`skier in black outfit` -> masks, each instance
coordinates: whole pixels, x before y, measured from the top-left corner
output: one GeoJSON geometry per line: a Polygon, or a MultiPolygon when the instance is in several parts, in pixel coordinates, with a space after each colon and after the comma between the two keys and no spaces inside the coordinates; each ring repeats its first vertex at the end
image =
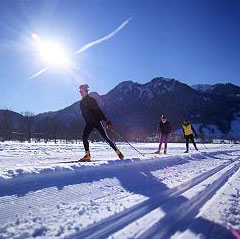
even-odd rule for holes
{"type": "Polygon", "coordinates": [[[198,151],[198,149],[194,140],[193,133],[195,134],[195,138],[196,137],[198,136],[195,130],[192,125],[192,124],[189,123],[187,119],[186,119],[183,121],[182,128],[184,136],[184,137],[186,140],[186,151],[183,153],[188,153],[189,151],[189,139],[191,140],[196,150],[198,151]]]}
{"type": "Polygon", "coordinates": [[[104,114],[99,107],[97,101],[93,98],[88,95],[88,90],[89,86],[87,84],[81,85],[80,84],[79,91],[82,97],[82,99],[80,102],[80,106],[82,113],[83,116],[86,122],[85,129],[84,127],[83,134],[83,142],[86,155],[80,160],[83,161],[90,161],[91,157],[90,155],[88,138],[93,129],[97,129],[101,135],[115,151],[120,159],[124,158],[123,154],[121,153],[113,142],[107,135],[104,127],[102,121],[106,121],[106,125],[109,130],[113,131],[113,126],[111,122],[107,120],[104,114]]]}

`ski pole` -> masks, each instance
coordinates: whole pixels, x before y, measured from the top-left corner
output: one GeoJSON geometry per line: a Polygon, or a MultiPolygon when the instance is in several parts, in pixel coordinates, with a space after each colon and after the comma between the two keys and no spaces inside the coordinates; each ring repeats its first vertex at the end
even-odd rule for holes
{"type": "Polygon", "coordinates": [[[202,144],[206,147],[204,148],[208,149],[208,148],[203,142],[202,144]]]}
{"type": "Polygon", "coordinates": [[[146,156],[138,150],[125,139],[120,135],[118,134],[114,131],[111,132],[118,137],[120,139],[124,141],[130,145],[133,149],[143,156],[146,156]]]}

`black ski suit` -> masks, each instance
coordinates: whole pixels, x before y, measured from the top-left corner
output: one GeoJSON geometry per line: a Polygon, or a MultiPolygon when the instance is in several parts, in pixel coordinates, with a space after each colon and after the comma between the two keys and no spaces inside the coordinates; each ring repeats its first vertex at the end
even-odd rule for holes
{"type": "Polygon", "coordinates": [[[104,114],[99,107],[97,101],[93,98],[88,95],[87,96],[83,98],[80,102],[80,108],[82,112],[82,114],[86,122],[86,124],[83,131],[83,142],[85,150],[85,151],[89,151],[89,147],[88,138],[90,134],[94,128],[98,130],[101,135],[116,152],[117,148],[115,144],[111,141],[107,135],[104,127],[103,126],[101,121],[107,121],[107,120],[104,114]]]}

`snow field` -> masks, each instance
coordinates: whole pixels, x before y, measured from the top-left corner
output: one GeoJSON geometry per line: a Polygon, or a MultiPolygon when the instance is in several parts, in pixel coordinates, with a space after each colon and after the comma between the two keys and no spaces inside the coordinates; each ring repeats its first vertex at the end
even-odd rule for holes
{"type": "MultiPolygon", "coordinates": [[[[40,144],[31,146],[27,144],[7,143],[5,146],[2,142],[0,154],[1,175],[0,182],[0,238],[124,238],[179,238],[183,235],[194,235],[194,238],[203,238],[207,235],[217,235],[204,232],[204,228],[196,230],[193,222],[199,218],[213,228],[220,225],[224,234],[233,225],[235,230],[239,229],[239,218],[238,201],[240,188],[235,179],[239,179],[238,163],[240,152],[238,145],[207,145],[208,150],[201,149],[200,153],[193,151],[189,154],[184,154],[184,144],[169,144],[169,155],[157,155],[151,154],[141,157],[126,144],[118,144],[125,155],[126,160],[122,161],[118,160],[114,152],[104,143],[98,143],[90,145],[93,158],[91,163],[64,164],[56,162],[73,160],[81,156],[82,145],[56,145],[40,144]],[[175,226],[179,224],[184,225],[185,229],[175,226]],[[206,214],[210,207],[213,212],[206,214]],[[155,229],[160,227],[161,232],[155,229]],[[172,219],[177,216],[178,220],[172,219]]],[[[151,152],[156,149],[157,144],[134,144],[140,151],[151,152]]]]}

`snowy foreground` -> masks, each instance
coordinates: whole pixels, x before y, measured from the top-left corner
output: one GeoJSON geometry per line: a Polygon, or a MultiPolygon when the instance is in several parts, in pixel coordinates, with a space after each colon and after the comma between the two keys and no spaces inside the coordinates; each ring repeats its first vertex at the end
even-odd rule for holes
{"type": "MultiPolygon", "coordinates": [[[[0,239],[11,238],[51,238],[103,239],[107,238],[124,239],[166,239],[170,238],[189,239],[204,238],[211,239],[240,238],[240,145],[207,145],[199,144],[200,153],[192,149],[189,154],[184,154],[185,144],[170,144],[167,155],[148,154],[141,156],[127,144],[117,143],[125,156],[126,160],[120,161],[110,147],[104,143],[90,144],[92,159],[91,163],[64,163],[82,157],[84,151],[81,144],[19,143],[6,142],[0,144],[0,239]]],[[[143,153],[154,152],[157,148],[157,144],[132,144],[143,153]]]]}

